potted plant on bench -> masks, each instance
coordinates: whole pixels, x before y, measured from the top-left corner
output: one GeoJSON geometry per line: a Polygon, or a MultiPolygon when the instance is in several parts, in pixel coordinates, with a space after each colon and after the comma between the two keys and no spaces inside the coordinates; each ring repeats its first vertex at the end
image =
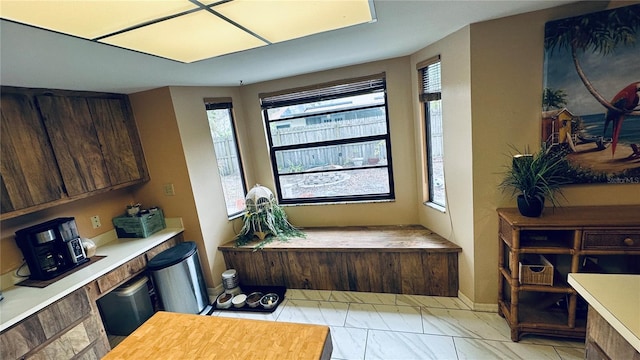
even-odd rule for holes
{"type": "Polygon", "coordinates": [[[243,219],[243,226],[240,232],[235,239],[236,246],[241,246],[246,245],[252,241],[257,237],[259,241],[254,248],[258,249],[275,239],[285,240],[291,237],[305,237],[304,233],[289,223],[285,212],[276,202],[273,193],[267,188],[256,184],[248,193],[245,199],[246,207],[245,213],[243,219]]]}

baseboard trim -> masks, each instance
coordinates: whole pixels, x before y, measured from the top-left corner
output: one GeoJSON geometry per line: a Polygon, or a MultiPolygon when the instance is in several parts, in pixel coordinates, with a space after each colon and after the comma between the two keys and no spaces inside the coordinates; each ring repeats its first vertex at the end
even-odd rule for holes
{"type": "Polygon", "coordinates": [[[479,303],[475,303],[472,301],[465,295],[460,291],[458,291],[458,298],[469,307],[474,311],[485,312],[492,312],[497,313],[498,311],[498,305],[496,304],[479,303]]]}
{"type": "MultiPolygon", "coordinates": [[[[465,294],[458,290],[458,298],[467,306],[474,311],[485,312],[489,312],[498,313],[498,304],[479,303],[475,303],[468,298],[465,294]]],[[[213,288],[207,288],[208,295],[212,302],[216,299],[218,295],[224,292],[224,288],[222,284],[221,284],[213,288]]]]}
{"type": "Polygon", "coordinates": [[[207,292],[211,302],[213,303],[217,297],[219,295],[224,292],[224,288],[222,284],[220,284],[213,288],[207,288],[207,292]]]}

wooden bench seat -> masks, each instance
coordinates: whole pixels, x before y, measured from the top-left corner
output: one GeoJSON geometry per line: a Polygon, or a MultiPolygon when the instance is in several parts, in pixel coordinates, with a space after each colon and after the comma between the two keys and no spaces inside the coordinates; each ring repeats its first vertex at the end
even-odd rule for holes
{"type": "Polygon", "coordinates": [[[441,296],[458,296],[458,253],[462,251],[460,247],[419,225],[404,226],[304,228],[306,238],[296,238],[283,241],[273,241],[260,250],[255,250],[252,244],[236,248],[233,241],[220,246],[227,268],[237,269],[241,284],[266,286],[275,285],[300,289],[335,290],[441,296]]]}

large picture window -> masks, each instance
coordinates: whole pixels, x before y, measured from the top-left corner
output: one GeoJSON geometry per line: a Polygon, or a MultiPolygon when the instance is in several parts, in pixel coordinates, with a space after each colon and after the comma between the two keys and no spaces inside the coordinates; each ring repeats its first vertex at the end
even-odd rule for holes
{"type": "Polygon", "coordinates": [[[218,171],[221,180],[228,216],[230,219],[241,215],[245,209],[245,204],[246,188],[243,169],[239,151],[234,123],[231,99],[223,98],[225,99],[205,99],[205,103],[207,115],[213,141],[214,151],[217,161],[218,171]]]}
{"type": "Polygon", "coordinates": [[[286,204],[394,199],[389,126],[384,73],[373,76],[307,88],[260,95],[268,137],[272,165],[279,203],[286,204]]]}
{"type": "Polygon", "coordinates": [[[426,134],[428,193],[428,202],[446,209],[446,199],[444,165],[443,127],[442,116],[441,75],[440,58],[436,57],[417,65],[420,73],[421,83],[421,89],[420,100],[423,104],[424,108],[424,113],[426,134]]]}

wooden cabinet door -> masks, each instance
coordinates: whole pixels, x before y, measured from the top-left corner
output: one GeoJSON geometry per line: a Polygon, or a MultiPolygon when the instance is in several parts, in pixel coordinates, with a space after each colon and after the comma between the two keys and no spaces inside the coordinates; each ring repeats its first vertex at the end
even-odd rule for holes
{"type": "Polygon", "coordinates": [[[136,126],[126,97],[117,97],[115,98],[87,98],[97,135],[102,148],[102,152],[108,172],[111,185],[115,185],[147,178],[146,166],[136,126]]]}
{"type": "Polygon", "coordinates": [[[36,97],[44,121],[45,127],[49,136],[68,195],[73,196],[104,188],[111,185],[100,145],[93,122],[90,109],[85,97],[42,95],[36,97]]]}
{"type": "Polygon", "coordinates": [[[23,359],[101,359],[109,350],[107,337],[104,330],[98,309],[87,296],[85,290],[81,288],[55,302],[11,327],[0,334],[0,360],[23,359]]]}
{"type": "Polygon", "coordinates": [[[1,212],[5,213],[52,201],[64,197],[61,177],[46,133],[35,105],[28,95],[9,92],[3,88],[0,108],[1,116],[1,139],[0,166],[1,212]]]}

